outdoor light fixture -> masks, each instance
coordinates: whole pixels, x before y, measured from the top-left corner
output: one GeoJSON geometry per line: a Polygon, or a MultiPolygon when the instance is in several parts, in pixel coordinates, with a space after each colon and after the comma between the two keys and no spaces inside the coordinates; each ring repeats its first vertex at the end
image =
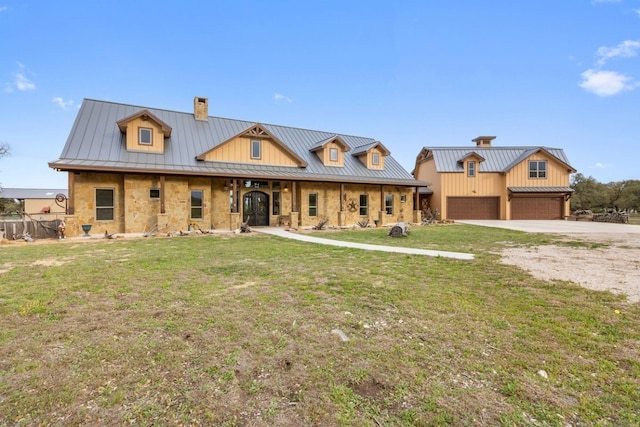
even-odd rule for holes
{"type": "Polygon", "coordinates": [[[285,193],[288,193],[289,189],[288,190],[288,185],[285,184],[285,188],[284,186],[283,191],[285,193]]]}
{"type": "Polygon", "coordinates": [[[228,186],[226,182],[225,182],[223,186],[223,192],[227,192],[228,190],[228,186]]]}

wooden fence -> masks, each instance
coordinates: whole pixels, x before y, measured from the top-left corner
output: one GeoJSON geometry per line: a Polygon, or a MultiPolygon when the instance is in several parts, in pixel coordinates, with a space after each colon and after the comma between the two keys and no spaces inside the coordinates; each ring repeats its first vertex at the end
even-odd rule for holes
{"type": "Polygon", "coordinates": [[[25,234],[27,234],[34,239],[52,239],[57,238],[57,227],[60,221],[61,220],[48,220],[44,221],[34,220],[9,220],[7,221],[0,221],[0,235],[4,235],[4,238],[11,240],[15,240],[22,239],[25,234]]]}

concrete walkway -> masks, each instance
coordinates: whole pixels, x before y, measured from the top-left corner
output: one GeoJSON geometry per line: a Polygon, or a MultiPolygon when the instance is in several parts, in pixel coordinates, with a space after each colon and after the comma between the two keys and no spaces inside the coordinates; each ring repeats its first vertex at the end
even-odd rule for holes
{"type": "Polygon", "coordinates": [[[302,234],[295,232],[288,231],[282,228],[276,227],[252,227],[252,231],[275,236],[303,241],[312,243],[359,249],[418,255],[437,257],[444,257],[462,260],[474,260],[474,254],[429,250],[414,248],[396,247],[392,246],[367,244],[341,241],[317,237],[307,234],[302,234]]]}
{"type": "Polygon", "coordinates": [[[598,234],[602,233],[617,234],[640,234],[640,226],[629,224],[621,224],[584,221],[544,220],[456,220],[457,223],[489,227],[502,228],[533,233],[553,233],[574,235],[575,234],[598,234]]]}

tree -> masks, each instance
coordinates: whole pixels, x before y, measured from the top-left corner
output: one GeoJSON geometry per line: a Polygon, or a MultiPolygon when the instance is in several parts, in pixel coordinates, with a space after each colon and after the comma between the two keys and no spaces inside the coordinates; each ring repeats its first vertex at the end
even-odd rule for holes
{"type": "Polygon", "coordinates": [[[615,201],[615,205],[620,209],[633,209],[637,210],[640,209],[640,181],[635,180],[624,181],[624,185],[618,197],[615,201]]]}
{"type": "Polygon", "coordinates": [[[600,183],[591,176],[586,177],[579,172],[572,177],[570,185],[574,192],[571,198],[571,210],[588,209],[594,210],[603,209],[611,205],[611,189],[604,184],[600,183]]]}

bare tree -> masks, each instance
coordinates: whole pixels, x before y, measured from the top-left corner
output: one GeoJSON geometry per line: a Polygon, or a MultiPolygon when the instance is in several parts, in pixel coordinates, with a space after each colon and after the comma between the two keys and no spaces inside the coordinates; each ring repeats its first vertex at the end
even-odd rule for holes
{"type": "Polygon", "coordinates": [[[0,143],[0,158],[4,157],[4,156],[9,154],[10,146],[6,143],[0,143]]]}

